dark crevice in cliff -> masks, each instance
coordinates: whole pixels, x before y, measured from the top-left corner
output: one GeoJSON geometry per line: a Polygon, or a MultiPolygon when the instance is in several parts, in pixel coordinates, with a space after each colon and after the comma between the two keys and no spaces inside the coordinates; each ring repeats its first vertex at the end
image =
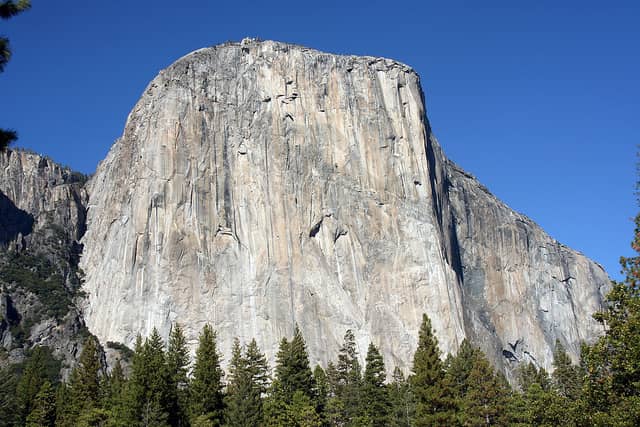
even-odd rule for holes
{"type": "Polygon", "coordinates": [[[34,223],[34,217],[27,212],[19,208],[0,190],[0,245],[5,245],[15,240],[20,235],[25,236],[31,233],[34,223]]]}

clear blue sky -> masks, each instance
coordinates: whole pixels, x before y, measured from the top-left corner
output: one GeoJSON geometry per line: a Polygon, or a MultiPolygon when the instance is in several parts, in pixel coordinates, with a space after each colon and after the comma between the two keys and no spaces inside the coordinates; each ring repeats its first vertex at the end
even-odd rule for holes
{"type": "Polygon", "coordinates": [[[93,172],[123,128],[126,117],[143,90],[157,72],[191,50],[249,36],[296,43],[331,52],[391,57],[409,64],[421,74],[431,126],[450,158],[474,175],[507,204],[535,220],[555,238],[603,264],[612,277],[619,277],[618,256],[631,254],[632,218],[637,211],[635,193],[637,145],[640,141],[640,1],[375,1],[174,1],[34,1],[32,10],[0,24],[0,32],[10,37],[15,55],[0,78],[0,127],[13,127],[20,133],[19,147],[26,147],[86,173],[93,172]]]}

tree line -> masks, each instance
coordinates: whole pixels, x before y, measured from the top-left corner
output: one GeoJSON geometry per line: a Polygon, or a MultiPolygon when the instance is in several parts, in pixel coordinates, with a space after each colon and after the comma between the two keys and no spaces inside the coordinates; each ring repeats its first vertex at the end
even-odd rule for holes
{"type": "MultiPolygon", "coordinates": [[[[118,360],[109,373],[104,371],[101,350],[96,339],[90,335],[67,382],[57,381],[59,367],[47,347],[36,347],[18,375],[7,370],[0,377],[0,424],[15,426],[298,426],[489,426],[493,425],[540,426],[572,425],[629,426],[638,425],[640,420],[640,297],[638,290],[640,260],[636,257],[622,260],[628,281],[613,285],[606,310],[595,317],[606,326],[606,334],[591,346],[583,346],[581,363],[575,366],[561,344],[557,341],[552,375],[531,364],[520,366],[518,387],[511,387],[502,374],[496,372],[482,351],[464,340],[455,356],[449,355],[443,360],[429,318],[424,314],[410,374],[406,377],[397,367],[388,381],[382,354],[374,344],[368,346],[364,367],[360,365],[354,334],[348,329],[335,360],[324,369],[317,365],[312,371],[303,335],[297,326],[291,339],[282,338],[273,371],[254,339],[245,346],[235,339],[226,372],[222,369],[215,331],[208,325],[201,331],[195,359],[191,362],[182,327],[176,323],[166,344],[155,328],[147,339],[137,338],[127,376],[118,360]]],[[[633,247],[640,248],[638,236],[633,247]]]]}

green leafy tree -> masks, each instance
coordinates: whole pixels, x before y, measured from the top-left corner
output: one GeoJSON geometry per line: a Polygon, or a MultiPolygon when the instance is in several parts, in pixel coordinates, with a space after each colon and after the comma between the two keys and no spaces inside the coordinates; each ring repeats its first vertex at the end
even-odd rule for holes
{"type": "Polygon", "coordinates": [[[221,425],[223,418],[223,385],[222,381],[224,374],[220,366],[221,357],[217,349],[216,334],[210,325],[205,325],[200,335],[192,377],[190,384],[190,399],[189,406],[190,418],[194,420],[198,419],[202,420],[203,417],[214,425],[221,425]]]}
{"type": "Polygon", "coordinates": [[[389,425],[389,415],[391,411],[391,404],[389,399],[388,390],[385,384],[386,374],[383,357],[376,346],[370,342],[366,357],[366,366],[363,379],[363,387],[362,394],[364,410],[367,416],[370,421],[371,425],[380,427],[389,425]]]}
{"type": "Polygon", "coordinates": [[[455,403],[452,394],[445,381],[445,373],[437,341],[432,329],[430,319],[424,314],[419,333],[418,347],[414,355],[412,370],[413,374],[410,378],[411,388],[415,398],[416,406],[414,421],[415,426],[450,425],[455,422],[455,403]]]}
{"type": "Polygon", "coordinates": [[[47,380],[42,385],[34,400],[33,408],[28,416],[26,420],[26,427],[53,427],[55,422],[56,410],[55,404],[56,402],[55,393],[51,383],[47,380]]]}
{"type": "MultiPolygon", "coordinates": [[[[6,20],[30,8],[30,1],[26,0],[20,0],[16,1],[0,1],[0,18],[6,20]]],[[[11,51],[9,39],[3,36],[0,39],[0,73],[4,71],[5,67],[11,56],[11,51]]],[[[17,139],[17,133],[12,130],[0,129],[0,152],[5,150],[8,145],[17,139]]]]}

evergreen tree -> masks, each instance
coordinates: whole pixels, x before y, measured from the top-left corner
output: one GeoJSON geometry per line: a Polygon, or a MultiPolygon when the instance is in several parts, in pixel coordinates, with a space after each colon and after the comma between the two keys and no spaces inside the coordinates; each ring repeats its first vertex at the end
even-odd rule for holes
{"type": "Polygon", "coordinates": [[[416,426],[451,425],[455,420],[454,415],[455,405],[451,391],[446,387],[445,374],[437,341],[432,329],[430,319],[424,314],[419,334],[418,347],[415,353],[412,370],[413,374],[410,378],[411,387],[416,403],[414,422],[416,426]]]}
{"type": "Polygon", "coordinates": [[[34,400],[33,408],[28,416],[26,420],[26,427],[54,427],[56,413],[55,402],[55,395],[54,390],[50,382],[47,379],[42,385],[34,400]]]}
{"type": "Polygon", "coordinates": [[[235,339],[229,369],[230,376],[227,390],[225,414],[226,423],[230,426],[253,426],[262,424],[263,416],[263,396],[266,392],[268,383],[268,368],[265,356],[260,351],[255,340],[251,341],[243,356],[239,341],[235,339]]]}
{"type": "MultiPolygon", "coordinates": [[[[8,19],[30,8],[30,1],[26,0],[20,0],[16,1],[0,1],[0,18],[4,19],[8,19]]],[[[11,51],[8,38],[4,37],[0,37],[0,73],[3,71],[11,56],[11,51]]],[[[17,132],[10,130],[0,129],[0,152],[4,151],[8,145],[17,139],[17,132]]]]}
{"type": "Polygon", "coordinates": [[[386,374],[383,357],[374,344],[370,343],[367,353],[366,360],[366,366],[363,381],[363,393],[362,393],[364,409],[372,426],[381,427],[389,425],[389,415],[391,411],[391,404],[389,400],[388,391],[385,384],[386,374]]]}
{"type": "Polygon", "coordinates": [[[47,378],[47,368],[48,362],[51,357],[49,349],[41,346],[36,346],[32,351],[26,362],[24,370],[16,388],[17,410],[18,423],[22,425],[26,423],[26,419],[33,409],[36,397],[45,381],[49,380],[51,383],[51,378],[47,378]]]}
{"type": "Polygon", "coordinates": [[[299,406],[306,402],[312,402],[311,406],[314,412],[317,410],[317,394],[314,377],[311,371],[305,342],[299,329],[296,324],[293,339],[289,343],[286,338],[282,338],[276,358],[276,377],[268,391],[268,397],[265,402],[265,424],[270,426],[283,425],[296,425],[300,420],[292,418],[293,414],[291,407],[294,402],[294,395],[298,394],[295,404],[299,406]]]}
{"type": "Polygon", "coordinates": [[[635,219],[634,239],[631,246],[638,255],[620,259],[625,278],[623,282],[613,283],[612,288],[607,296],[605,310],[593,316],[605,327],[605,334],[591,346],[584,346],[582,352],[583,364],[586,371],[586,376],[583,391],[585,402],[584,408],[589,410],[587,422],[594,425],[603,425],[607,423],[614,425],[640,425],[640,214],[635,219]]]}
{"type": "Polygon", "coordinates": [[[284,338],[282,339],[276,361],[276,374],[287,402],[291,402],[294,393],[299,390],[308,395],[311,400],[314,400],[316,395],[315,386],[305,342],[299,327],[296,325],[294,331],[294,335],[290,343],[284,338]]]}
{"type": "Polygon", "coordinates": [[[169,405],[168,410],[169,414],[168,419],[170,425],[175,426],[182,426],[187,424],[188,384],[188,370],[190,359],[185,337],[183,330],[180,324],[176,323],[173,328],[170,335],[167,354],[168,386],[168,401],[169,405]]]}
{"type": "Polygon", "coordinates": [[[296,390],[293,395],[291,404],[288,407],[289,417],[288,417],[292,424],[290,425],[297,427],[320,427],[322,424],[321,419],[317,412],[314,404],[309,395],[301,390],[296,390]]]}
{"type": "Polygon", "coordinates": [[[17,381],[16,376],[10,368],[5,368],[0,371],[0,426],[2,427],[12,425],[16,422],[17,408],[16,393],[17,381]]]}
{"type": "Polygon", "coordinates": [[[404,375],[400,369],[396,367],[393,373],[392,380],[388,387],[391,410],[389,418],[389,425],[395,427],[409,427],[414,416],[414,405],[409,382],[405,379],[404,375]]]}
{"type": "Polygon", "coordinates": [[[216,338],[216,334],[210,325],[205,325],[199,337],[199,345],[196,352],[196,357],[190,385],[190,418],[194,420],[204,417],[215,425],[221,425],[223,417],[223,387],[222,380],[224,373],[220,366],[220,356],[217,349],[216,338]]]}
{"type": "Polygon", "coordinates": [[[362,383],[362,374],[357,352],[354,333],[350,330],[347,330],[344,337],[344,342],[339,352],[338,359],[334,370],[332,365],[331,374],[328,378],[330,387],[330,397],[328,401],[328,409],[332,420],[339,425],[347,425],[353,422],[364,414],[361,395],[362,383]]]}
{"type": "Polygon", "coordinates": [[[559,340],[556,340],[556,344],[553,363],[554,369],[552,376],[552,382],[558,394],[572,401],[576,400],[580,397],[580,393],[582,388],[582,374],[579,366],[575,366],[559,340]]]}
{"type": "Polygon", "coordinates": [[[326,422],[326,410],[328,398],[329,390],[329,385],[327,376],[325,372],[320,365],[316,365],[313,374],[317,394],[316,401],[316,411],[320,416],[320,417],[324,425],[326,422]]]}
{"type": "Polygon", "coordinates": [[[463,425],[476,426],[506,425],[507,421],[506,412],[508,395],[509,391],[505,383],[498,378],[495,373],[489,362],[480,350],[474,351],[473,366],[467,378],[466,383],[463,387],[466,388],[462,403],[462,417],[463,425]]]}
{"type": "Polygon", "coordinates": [[[100,355],[97,339],[91,335],[85,342],[78,363],[71,372],[69,386],[69,392],[70,402],[68,408],[69,413],[68,416],[72,419],[79,417],[83,411],[89,411],[99,406],[100,398],[100,390],[101,372],[100,355]]]}
{"type": "Polygon", "coordinates": [[[471,345],[467,339],[464,339],[461,344],[455,356],[448,358],[446,373],[446,380],[452,391],[456,399],[461,403],[467,393],[468,383],[468,379],[476,361],[478,356],[479,350],[471,345]]]}

